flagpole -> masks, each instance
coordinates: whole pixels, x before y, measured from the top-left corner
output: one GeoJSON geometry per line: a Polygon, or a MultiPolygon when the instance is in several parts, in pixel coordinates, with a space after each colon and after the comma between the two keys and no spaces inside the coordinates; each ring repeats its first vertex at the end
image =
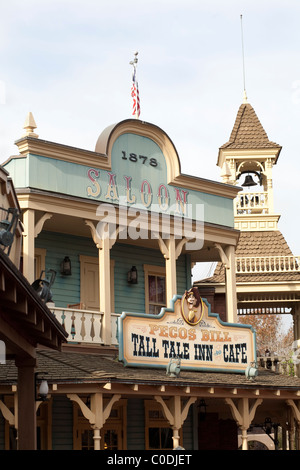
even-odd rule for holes
{"type": "Polygon", "coordinates": [[[135,56],[133,61],[129,62],[131,63],[129,64],[133,66],[132,83],[132,97],[134,101],[135,105],[134,113],[137,120],[138,118],[139,120],[139,98],[138,85],[136,77],[136,72],[138,60],[137,55],[138,57],[138,52],[135,52],[135,56]]]}

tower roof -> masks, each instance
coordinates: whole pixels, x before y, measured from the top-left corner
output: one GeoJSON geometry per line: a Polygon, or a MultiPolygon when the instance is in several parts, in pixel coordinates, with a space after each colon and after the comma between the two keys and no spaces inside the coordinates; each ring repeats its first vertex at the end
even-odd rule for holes
{"type": "Polygon", "coordinates": [[[280,150],[281,146],[269,140],[267,135],[253,108],[249,103],[243,103],[239,108],[233,129],[232,130],[229,141],[220,147],[223,149],[261,149],[272,148],[280,150]]]}

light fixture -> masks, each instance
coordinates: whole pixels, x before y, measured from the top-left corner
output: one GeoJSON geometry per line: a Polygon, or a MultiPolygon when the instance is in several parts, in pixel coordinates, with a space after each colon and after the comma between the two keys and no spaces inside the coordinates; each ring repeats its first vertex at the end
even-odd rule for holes
{"type": "Polygon", "coordinates": [[[201,399],[199,403],[199,421],[205,421],[206,415],[206,411],[207,405],[204,399],[201,399]]]}
{"type": "Polygon", "coordinates": [[[56,276],[56,272],[50,269],[46,272],[50,275],[50,280],[46,277],[43,279],[42,276],[45,271],[42,271],[39,279],[35,280],[32,284],[33,289],[37,292],[38,296],[46,303],[51,301],[52,300],[52,296],[51,287],[54,282],[56,276]]]}
{"type": "Polygon", "coordinates": [[[175,378],[179,376],[181,368],[181,359],[178,357],[174,357],[176,358],[171,358],[167,366],[166,371],[166,375],[170,377],[175,377],[175,378]]]}
{"type": "MultiPolygon", "coordinates": [[[[49,389],[47,380],[44,378],[42,378],[39,386],[39,390],[37,392],[38,382],[38,376],[39,372],[35,373],[35,400],[38,401],[46,401],[49,389]]],[[[48,374],[44,372],[43,374],[48,374]]]]}
{"type": "Polygon", "coordinates": [[[136,266],[132,266],[131,270],[127,272],[127,280],[129,284],[137,284],[138,282],[138,274],[136,266]]]}
{"type": "Polygon", "coordinates": [[[246,374],[247,379],[253,381],[254,379],[258,374],[258,370],[256,362],[251,362],[247,367],[245,371],[245,376],[246,374]]]}
{"type": "Polygon", "coordinates": [[[60,271],[62,275],[70,275],[72,274],[71,267],[71,262],[69,257],[67,256],[65,256],[64,260],[61,262],[60,271]]]}
{"type": "Polygon", "coordinates": [[[2,208],[0,209],[4,211],[7,213],[6,218],[6,219],[0,221],[0,244],[4,246],[5,247],[9,247],[9,252],[13,241],[15,232],[19,215],[19,213],[17,209],[13,208],[6,209],[2,208]]]}

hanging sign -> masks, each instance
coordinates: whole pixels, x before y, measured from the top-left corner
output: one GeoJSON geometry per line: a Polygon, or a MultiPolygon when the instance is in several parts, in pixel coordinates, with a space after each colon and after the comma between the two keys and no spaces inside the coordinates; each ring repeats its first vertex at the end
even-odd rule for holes
{"type": "Polygon", "coordinates": [[[126,366],[143,367],[166,368],[171,360],[177,359],[180,363],[180,368],[188,370],[217,371],[243,373],[252,362],[256,362],[255,332],[250,325],[224,323],[217,314],[210,312],[210,305],[205,299],[200,297],[198,289],[193,287],[181,297],[176,296],[173,300],[171,308],[163,308],[159,315],[128,313],[123,313],[119,319],[119,358],[126,366]]]}

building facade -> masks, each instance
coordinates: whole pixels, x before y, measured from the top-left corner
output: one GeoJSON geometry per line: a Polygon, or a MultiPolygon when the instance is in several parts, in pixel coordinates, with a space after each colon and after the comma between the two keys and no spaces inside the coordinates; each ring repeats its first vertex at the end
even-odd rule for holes
{"type": "MultiPolygon", "coordinates": [[[[275,428],[280,421],[285,431],[297,415],[299,379],[291,381],[266,372],[256,375],[255,333],[248,327],[239,328],[237,324],[236,266],[235,253],[240,234],[234,225],[234,201],[240,189],[234,184],[220,183],[181,174],[179,157],[173,143],[163,130],[152,124],[130,119],[109,127],[100,134],[93,152],[43,140],[36,135],[34,118],[29,114],[24,136],[16,142],[19,154],[8,159],[4,165],[13,180],[22,214],[23,232],[22,268],[24,275],[47,304],[49,309],[68,335],[68,342],[60,352],[39,348],[37,370],[46,372],[49,385],[48,401],[37,401],[38,449],[61,449],[160,450],[181,447],[192,450],[237,448],[240,429],[243,449],[247,448],[247,431],[252,423],[263,423],[271,413],[275,428]],[[212,307],[202,287],[200,299],[190,308],[190,294],[197,295],[192,289],[191,266],[200,261],[221,261],[226,263],[222,312],[212,307]],[[190,362],[191,350],[198,365],[190,362]],[[41,284],[49,288],[40,291],[41,284]]],[[[18,394],[13,364],[6,364],[1,370],[2,409],[12,409],[18,394]]],[[[0,424],[0,445],[6,449],[15,447],[15,428],[4,416],[0,424]]]]}

